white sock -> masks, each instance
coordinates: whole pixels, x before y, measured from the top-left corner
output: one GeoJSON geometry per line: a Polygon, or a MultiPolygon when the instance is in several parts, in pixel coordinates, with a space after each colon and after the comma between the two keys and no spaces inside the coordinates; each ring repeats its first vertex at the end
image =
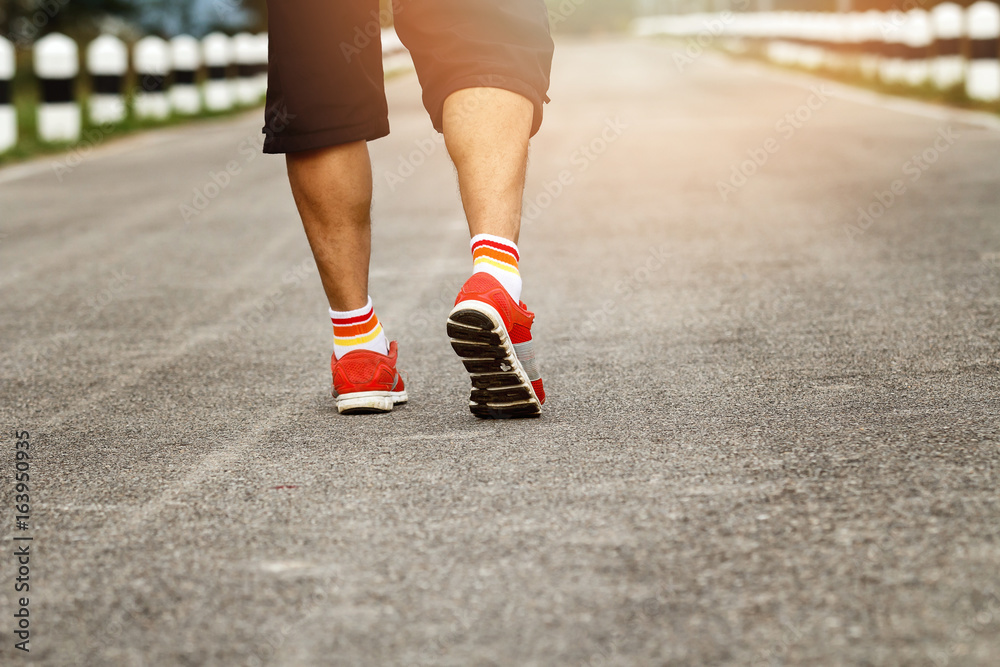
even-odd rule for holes
{"type": "Polygon", "coordinates": [[[470,245],[473,256],[473,273],[483,272],[489,274],[498,280],[515,302],[519,302],[522,288],[522,281],[518,268],[519,255],[517,246],[513,241],[500,237],[487,234],[477,234],[471,240],[470,245]]]}
{"type": "Polygon", "coordinates": [[[329,313],[333,324],[335,340],[335,355],[338,360],[348,353],[357,350],[368,350],[382,354],[388,354],[388,343],[382,327],[374,311],[372,301],[369,296],[366,306],[360,309],[349,311],[336,311],[330,308],[329,313]]]}

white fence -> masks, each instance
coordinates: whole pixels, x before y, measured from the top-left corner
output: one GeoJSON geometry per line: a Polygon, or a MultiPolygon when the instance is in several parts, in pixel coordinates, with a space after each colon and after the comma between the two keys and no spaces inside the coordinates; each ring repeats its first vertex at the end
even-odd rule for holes
{"type": "MultiPolygon", "coordinates": [[[[266,93],[267,79],[268,38],[266,33],[256,35],[241,33],[232,37],[215,32],[200,40],[187,36],[179,36],[167,41],[154,36],[144,37],[130,47],[117,37],[104,34],[82,48],[67,36],[53,33],[38,40],[32,47],[32,67],[39,91],[36,123],[38,139],[44,142],[74,142],[80,139],[84,118],[94,125],[112,125],[123,122],[130,115],[142,119],[163,120],[173,115],[190,116],[205,110],[215,112],[258,104],[266,93]],[[77,86],[82,76],[89,78],[90,97],[81,105],[77,86]],[[133,85],[127,88],[130,55],[133,85]]],[[[0,37],[0,154],[17,145],[19,135],[13,85],[16,64],[15,49],[7,39],[0,37]]],[[[409,55],[392,29],[383,31],[382,40],[385,70],[391,72],[410,67],[409,55]]]]}
{"type": "Polygon", "coordinates": [[[798,12],[714,13],[647,17],[636,21],[634,28],[639,35],[666,35],[685,40],[688,50],[702,50],[714,44],[732,50],[758,50],[776,63],[814,69],[827,69],[840,72],[854,71],[866,78],[894,85],[917,87],[932,85],[943,90],[962,85],[968,98],[989,102],[1000,100],[1000,5],[981,0],[966,9],[952,3],[939,4],[931,10],[843,13],[798,12]]]}

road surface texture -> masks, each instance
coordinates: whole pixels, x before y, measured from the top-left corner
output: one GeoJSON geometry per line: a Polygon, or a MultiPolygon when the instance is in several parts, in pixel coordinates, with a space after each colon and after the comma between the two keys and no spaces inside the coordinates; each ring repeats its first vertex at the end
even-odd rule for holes
{"type": "Polygon", "coordinates": [[[472,263],[453,170],[422,109],[415,76],[390,81],[393,135],[372,144],[376,190],[372,294],[389,336],[398,339],[411,402],[386,416],[338,417],[328,391],[332,336],[322,294],[279,158],[258,155],[259,112],[110,142],[84,154],[0,170],[2,289],[3,542],[0,662],[54,665],[995,665],[1000,653],[1000,534],[998,393],[1000,389],[1000,134],[988,120],[844,91],[814,79],[706,56],[684,64],[664,44],[608,40],[559,44],[545,126],[534,142],[521,247],[526,302],[538,313],[536,328],[549,402],[538,421],[480,422],[467,411],[468,379],[448,344],[444,318],[472,263]],[[30,655],[14,651],[14,535],[31,535],[30,655]],[[31,433],[30,529],[14,529],[14,429],[31,433]]]}

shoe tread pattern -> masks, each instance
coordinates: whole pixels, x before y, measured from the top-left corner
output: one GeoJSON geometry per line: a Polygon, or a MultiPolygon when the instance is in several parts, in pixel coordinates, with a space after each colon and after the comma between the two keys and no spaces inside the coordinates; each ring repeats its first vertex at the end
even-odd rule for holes
{"type": "Polygon", "coordinates": [[[490,317],[475,309],[461,309],[454,312],[449,318],[447,329],[454,350],[462,360],[471,377],[472,389],[470,400],[470,410],[475,416],[486,419],[500,419],[540,416],[540,406],[532,391],[513,370],[516,361],[512,360],[513,348],[508,341],[509,352],[503,343],[507,337],[502,328],[502,323],[495,324],[490,317]]]}

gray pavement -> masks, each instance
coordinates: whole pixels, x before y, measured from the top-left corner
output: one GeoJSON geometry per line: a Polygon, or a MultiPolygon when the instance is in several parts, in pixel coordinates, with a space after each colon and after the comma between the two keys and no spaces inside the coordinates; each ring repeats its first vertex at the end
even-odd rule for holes
{"type": "Polygon", "coordinates": [[[447,343],[443,318],[471,263],[453,171],[423,112],[413,75],[389,82],[393,135],[372,145],[376,190],[372,292],[388,334],[399,341],[411,402],[388,416],[340,418],[328,394],[331,335],[321,293],[278,158],[257,155],[258,114],[170,129],[103,145],[54,172],[50,161],[0,170],[0,304],[4,554],[15,534],[32,536],[30,656],[13,650],[14,560],[0,563],[0,663],[60,665],[995,665],[1000,658],[1000,499],[997,494],[1000,276],[1000,132],[963,116],[832,92],[815,80],[706,56],[679,70],[669,47],[650,42],[560,43],[546,123],[534,142],[522,246],[525,300],[539,314],[536,326],[549,401],[539,421],[479,422],[467,411],[468,380],[447,343]],[[14,530],[13,430],[31,432],[31,531],[14,530]]]}

